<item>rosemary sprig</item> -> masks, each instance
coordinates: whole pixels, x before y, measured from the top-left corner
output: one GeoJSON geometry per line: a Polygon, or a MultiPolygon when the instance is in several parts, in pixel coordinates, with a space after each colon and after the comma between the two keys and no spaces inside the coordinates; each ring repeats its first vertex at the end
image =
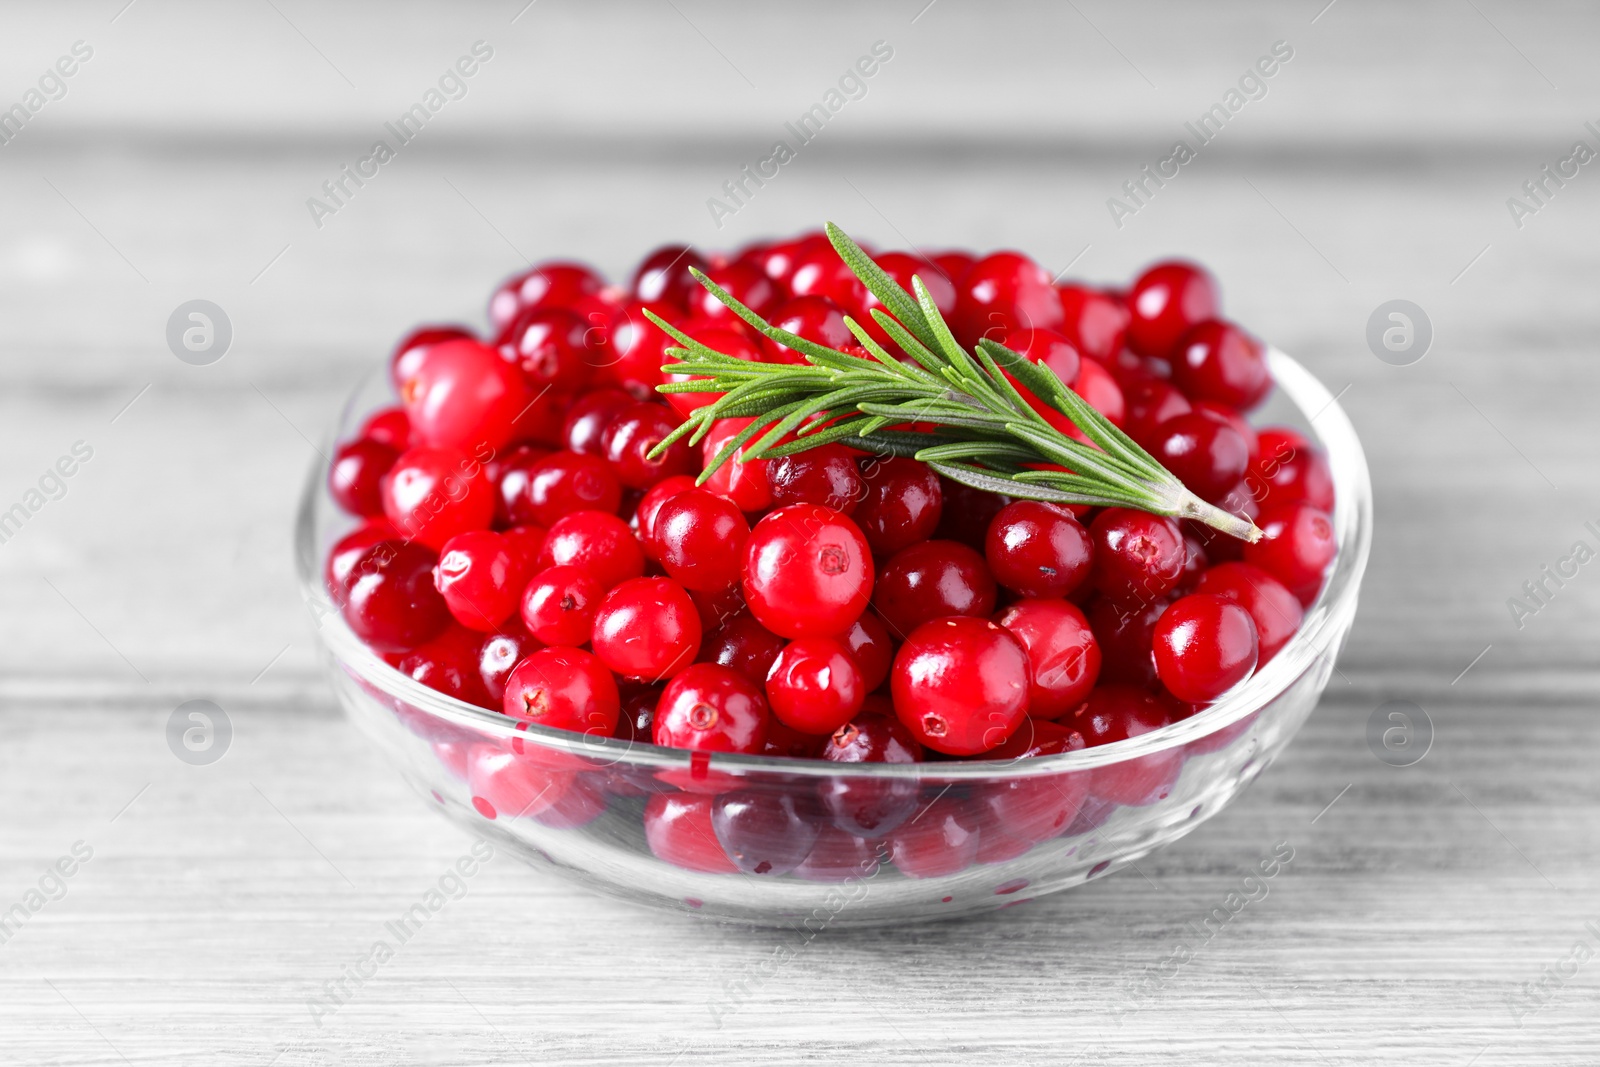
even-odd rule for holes
{"type": "Polygon", "coordinates": [[[896,358],[851,318],[845,322],[868,356],[832,350],[771,325],[699,271],[692,271],[702,285],[755,330],[801,354],[805,364],[770,364],[729,357],[699,342],[647,310],[645,315],[682,345],[666,350],[676,361],[661,370],[696,378],[657,386],[662,393],[715,392],[723,395],[695,412],[650,454],[656,456],[685,435],[697,444],[719,418],[748,417],[754,421],[721,449],[700,475],[701,482],[737,453],[744,459],[772,458],[836,442],[867,451],[918,458],[952,481],[1014,497],[1070,504],[1130,507],[1172,517],[1194,519],[1248,542],[1263,536],[1253,523],[1198,498],[1147,452],[1069,388],[1049,369],[985,337],[970,353],[956,341],[920,278],[913,277],[909,294],[831,222],[826,231],[837,253],[888,311],[873,308],[872,317],[910,362],[896,358]],[[1087,445],[1058,431],[1027,403],[1007,375],[1066,417],[1093,445],[1087,445]],[[932,433],[907,430],[907,424],[934,424],[932,433]]]}

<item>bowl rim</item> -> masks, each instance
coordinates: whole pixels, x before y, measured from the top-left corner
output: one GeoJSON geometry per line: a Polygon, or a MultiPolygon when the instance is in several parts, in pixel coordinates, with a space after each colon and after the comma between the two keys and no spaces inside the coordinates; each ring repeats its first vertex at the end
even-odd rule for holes
{"type": "Polygon", "coordinates": [[[720,772],[792,777],[981,780],[1060,774],[1115,764],[1166,751],[1221,731],[1274,702],[1323,657],[1338,654],[1333,645],[1348,629],[1369,555],[1373,524],[1373,502],[1369,468],[1357,433],[1338,400],[1309,370],[1281,350],[1268,346],[1267,359],[1275,384],[1305,419],[1309,431],[1327,453],[1336,495],[1333,519],[1339,550],[1318,598],[1308,607],[1301,628],[1266,667],[1204,710],[1181,721],[1137,737],[1067,753],[1002,760],[969,759],[903,764],[870,763],[842,764],[797,757],[694,752],[635,741],[594,737],[532,724],[455,699],[421,684],[388,664],[352,632],[322,586],[324,544],[319,543],[319,517],[333,506],[326,488],[332,445],[351,422],[359,399],[382,369],[376,369],[357,384],[327,438],[328,445],[313,462],[296,515],[294,543],[300,591],[313,618],[317,641],[347,671],[384,694],[438,718],[504,739],[538,740],[541,745],[578,756],[598,768],[622,764],[703,774],[710,765],[720,772]]]}

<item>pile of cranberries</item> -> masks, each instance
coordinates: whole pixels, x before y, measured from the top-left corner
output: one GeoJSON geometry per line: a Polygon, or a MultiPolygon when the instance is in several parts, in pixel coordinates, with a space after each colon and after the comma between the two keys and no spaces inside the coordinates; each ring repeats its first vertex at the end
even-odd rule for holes
{"type": "MultiPolygon", "coordinates": [[[[1262,343],[1221,317],[1215,280],[1190,262],[1158,262],[1121,291],[1062,284],[1021,253],[874,256],[906,288],[919,275],[963,345],[987,335],[1049,367],[1202,497],[1256,521],[1266,537],[1248,545],[1207,528],[1136,510],[1060,506],[990,494],[944,480],[922,463],[829,445],[783,458],[728,463],[697,489],[694,477],[749,420],[724,419],[698,448],[681,441],[653,459],[652,449],[710,394],[657,394],[670,340],[641,314],[647,307],[715,350],[754,361],[800,362],[798,354],[755,333],[691,279],[695,266],[775,325],[831,347],[859,351],[843,321],[880,307],[818,233],[707,259],[678,246],[647,256],[624,289],[577,262],[549,262],[503,283],[490,298],[488,334],[450,325],[419,328],[396,347],[389,370],[400,404],[375,412],[333,458],[328,485],[337,504],[361,521],[328,554],[325,583],[351,629],[398,670],[439,691],[523,722],[709,753],[761,754],[849,763],[1019,757],[1075,750],[1145,734],[1196,713],[1274,657],[1296,631],[1335,554],[1332,481],[1325,455],[1296,431],[1246,421],[1272,388],[1262,343]]],[[[834,814],[829,833],[880,833],[898,794],[853,795],[848,781],[823,799],[834,814]]],[[[671,854],[674,820],[710,818],[688,794],[652,798],[652,848],[671,854]]],[[[1145,803],[1152,785],[1135,770],[1109,799],[1145,803]]],[[[941,808],[918,821],[922,833],[949,836],[958,816],[941,808]]],[[[687,867],[744,863],[734,847],[726,857],[676,856],[687,867]]],[[[795,813],[763,809],[717,816],[781,822],[795,813]]],[[[1076,435],[1066,418],[1039,405],[1052,424],[1076,435]]]]}

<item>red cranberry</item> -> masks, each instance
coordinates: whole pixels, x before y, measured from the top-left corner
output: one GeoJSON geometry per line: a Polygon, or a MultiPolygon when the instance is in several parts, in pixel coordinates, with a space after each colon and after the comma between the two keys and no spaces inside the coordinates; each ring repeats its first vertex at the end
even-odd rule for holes
{"type": "Polygon", "coordinates": [[[686,667],[670,681],[663,693],[653,722],[654,742],[658,745],[701,751],[758,754],[765,740],[768,706],[760,685],[729,668],[717,664],[701,663],[686,667]]]}
{"type": "Polygon", "coordinates": [[[891,855],[898,870],[907,877],[924,878],[952,875],[970,866],[976,861],[979,844],[979,820],[963,800],[951,795],[935,796],[916,818],[898,827],[889,837],[891,855]]]}
{"type": "Polygon", "coordinates": [[[496,340],[503,359],[519,368],[535,391],[546,387],[570,391],[583,385],[590,376],[589,322],[573,311],[565,308],[544,307],[523,310],[502,332],[496,340]]]}
{"type": "Polygon", "coordinates": [[[678,440],[662,456],[652,459],[647,455],[682,422],[666,405],[643,401],[623,411],[604,430],[601,440],[602,453],[611,464],[623,484],[633,488],[646,489],[664,478],[693,471],[695,467],[693,450],[685,438],[678,440]]]}
{"type": "Polygon", "coordinates": [[[1257,522],[1264,534],[1262,541],[1243,546],[1243,559],[1273,575],[1303,602],[1309,604],[1320,588],[1325,571],[1338,551],[1332,521],[1327,513],[1303,503],[1278,503],[1269,501],[1262,509],[1257,522]]]}
{"type": "MultiPolygon", "coordinates": [[[[710,279],[759,316],[765,318],[783,298],[781,291],[761,269],[749,263],[735,262],[706,271],[710,279]]],[[[743,323],[740,319],[710,291],[697,284],[694,293],[690,295],[687,308],[691,313],[704,319],[729,323],[743,323]]]]}
{"type": "Polygon", "coordinates": [[[791,240],[751,246],[742,251],[737,258],[759,268],[785,291],[801,257],[815,249],[832,247],[825,233],[813,232],[801,235],[791,240]]]}
{"type": "Polygon", "coordinates": [[[789,290],[795,298],[811,296],[827,298],[849,313],[854,314],[862,306],[867,291],[856,275],[829,244],[816,247],[798,257],[793,271],[788,280],[789,290]]]}
{"type": "Polygon", "coordinates": [[[1173,354],[1173,376],[1176,383],[1193,399],[1209,400],[1247,411],[1258,405],[1270,391],[1272,384],[1264,349],[1260,342],[1230,323],[1218,319],[1197,324],[1182,337],[1173,354]]]}
{"type": "Polygon", "coordinates": [[[604,589],[610,589],[622,582],[643,575],[644,557],[632,530],[615,515],[597,511],[578,511],[565,516],[552,525],[538,564],[541,569],[559,565],[573,565],[587,570],[604,589]]]}
{"type": "MultiPolygon", "coordinates": [[[[1087,703],[1064,724],[1077,728],[1091,747],[1140,736],[1169,725],[1173,720],[1164,704],[1148,691],[1127,686],[1103,685],[1093,690],[1087,703]]],[[[1175,748],[1096,767],[1091,774],[1090,791],[1093,797],[1109,803],[1142,806],[1168,797],[1182,767],[1182,749],[1175,748]]]]}
{"type": "Polygon", "coordinates": [[[955,286],[959,286],[969,272],[976,261],[975,257],[966,251],[953,250],[934,254],[930,258],[941,274],[955,286]]]}
{"type": "Polygon", "coordinates": [[[647,304],[664,303],[686,310],[695,294],[704,291],[690,272],[691,267],[705,272],[710,265],[690,247],[668,245],[655,250],[644,259],[635,272],[632,283],[632,292],[636,299],[647,304]]]}
{"type": "Polygon", "coordinates": [[[739,869],[718,843],[711,822],[713,797],[676,793],[655,793],[646,803],[643,820],[646,841],[653,854],[662,861],[687,870],[714,874],[737,873],[739,869]]]}
{"type": "Polygon", "coordinates": [[[792,641],[772,664],[765,685],[769,705],[774,715],[786,725],[803,733],[828,736],[849,721],[860,710],[867,693],[860,670],[844,644],[835,638],[813,637],[792,641]]]}
{"type": "Polygon", "coordinates": [[[1200,703],[1212,701],[1253,673],[1259,657],[1257,631],[1249,613],[1240,605],[1217,595],[1199,593],[1178,599],[1168,608],[1156,625],[1153,647],[1158,676],[1168,691],[1182,701],[1200,703]]]}
{"type": "MultiPolygon", "coordinates": [[[[818,794],[837,828],[856,837],[874,837],[894,830],[914,814],[918,806],[919,787],[915,779],[856,777],[842,774],[821,780],[818,794]]],[[[909,764],[922,761],[921,747],[907,729],[892,715],[864,711],[837,729],[824,745],[819,758],[841,765],[869,763],[909,764]]]]}
{"type": "MultiPolygon", "coordinates": [[[[1031,716],[1003,745],[983,755],[985,759],[1016,761],[1020,759],[1080,751],[1088,745],[1078,729],[1055,722],[1031,716]]],[[[1046,779],[1058,783],[1061,777],[1046,779]]]]}
{"type": "Polygon", "coordinates": [[[880,868],[882,845],[878,842],[852,835],[829,823],[818,827],[817,839],[805,860],[792,871],[795,876],[811,881],[829,883],[847,882],[874,877],[880,868]]]}
{"type": "Polygon", "coordinates": [[[435,571],[435,584],[451,613],[464,627],[481,632],[493,632],[515,611],[521,586],[527,574],[513,555],[504,536],[491,531],[477,530],[456,535],[444,544],[435,571]]]}
{"type": "MultiPolygon", "coordinates": [[[[628,303],[606,315],[604,327],[591,327],[588,335],[590,364],[595,370],[597,379],[619,383],[640,397],[653,395],[654,388],[663,382],[662,366],[671,361],[664,352],[676,343],[668,334],[643,316],[644,308],[637,303],[628,303]]],[[[656,307],[670,321],[676,317],[670,305],[656,307]]]]}
{"type": "Polygon", "coordinates": [[[490,299],[489,320],[498,329],[503,327],[525,308],[540,307],[571,307],[599,294],[605,285],[604,279],[585,265],[571,262],[548,261],[503,282],[490,299]]]}
{"type": "Polygon", "coordinates": [[[400,533],[436,550],[457,533],[490,527],[495,513],[495,494],[482,466],[458,449],[417,447],[402,454],[382,480],[383,512],[400,533]]]}
{"type": "MultiPolygon", "coordinates": [[[[790,300],[779,307],[769,320],[771,325],[826,347],[838,350],[855,343],[855,338],[845,325],[843,312],[833,301],[817,296],[802,296],[790,300]]],[[[767,362],[782,363],[806,363],[805,357],[792,348],[764,337],[760,340],[767,362]]]]}
{"type": "MultiPolygon", "coordinates": [[[[986,783],[979,789],[974,802],[982,822],[980,861],[994,862],[1017,855],[1037,843],[1058,836],[1068,828],[1088,798],[1092,775],[1081,770],[1057,774],[1023,776],[986,783]],[[996,855],[997,847],[1011,855],[996,855]]],[[[986,754],[986,758],[1016,760],[1083,750],[1087,744],[1078,730],[1030,717],[1001,748],[986,754]]]]}
{"type": "Polygon", "coordinates": [[[1149,448],[1155,443],[1157,428],[1169,420],[1192,410],[1192,406],[1182,392],[1165,380],[1152,377],[1142,377],[1123,388],[1126,405],[1126,412],[1123,428],[1134,440],[1149,448]]]}
{"type": "Polygon", "coordinates": [[[570,565],[549,567],[537,573],[527,585],[520,605],[522,621],[534,638],[547,645],[576,646],[588,643],[592,635],[594,615],[605,590],[585,568],[570,565]]]}
{"type": "Polygon", "coordinates": [[[335,454],[328,475],[328,488],[336,504],[350,514],[368,517],[382,515],[381,480],[401,453],[393,447],[368,437],[345,443],[335,454]]]}
{"type": "Polygon", "coordinates": [[[477,659],[482,635],[458,626],[448,626],[443,632],[403,656],[396,667],[401,673],[447,696],[482,707],[492,707],[478,671],[477,659]]]}
{"type": "Polygon", "coordinates": [[[505,714],[540,725],[570,730],[597,737],[610,737],[616,728],[621,699],[612,675],[596,657],[577,648],[551,647],[534,651],[514,669],[508,679],[503,702],[505,714]]]}
{"type": "Polygon", "coordinates": [[[713,800],[711,821],[718,840],[739,869],[751,875],[786,875],[802,862],[811,851],[817,836],[816,819],[794,794],[741,790],[720,795],[713,800]]]}
{"type": "Polygon", "coordinates": [[[985,548],[988,529],[995,515],[1012,502],[1010,497],[973,488],[941,477],[941,517],[934,536],[940,539],[958,541],[981,552],[985,548]]]}
{"type": "Polygon", "coordinates": [[[1258,638],[1260,666],[1266,664],[1298,630],[1303,620],[1303,609],[1298,599],[1283,584],[1261,569],[1246,563],[1232,562],[1221,564],[1207,571],[1197,583],[1196,592],[1216,595],[1238,604],[1248,612],[1255,624],[1258,638]]]}
{"type": "Polygon", "coordinates": [[[375,519],[365,523],[340,539],[329,551],[324,572],[325,587],[335,603],[342,606],[346,599],[353,569],[370,548],[386,540],[398,540],[398,534],[385,519],[375,519]]]}
{"type": "Polygon", "coordinates": [[[765,756],[774,756],[783,758],[812,760],[818,758],[825,740],[823,736],[805,733],[788,726],[774,715],[768,718],[766,739],[761,754],[765,756]]]}
{"type": "Polygon", "coordinates": [[[771,512],[753,528],[746,548],[742,586],[751,611],[766,629],[787,638],[841,634],[860,616],[870,600],[873,582],[870,551],[860,529],[847,517],[820,505],[796,504],[771,512]]]}
{"type": "Polygon", "coordinates": [[[410,422],[403,407],[394,406],[380,409],[369,416],[363,423],[356,437],[369,439],[389,446],[399,452],[411,446],[410,422]]]}
{"type": "Polygon", "coordinates": [[[623,410],[632,407],[635,402],[631,396],[621,389],[609,388],[590,391],[577,397],[569,408],[563,425],[562,436],[564,446],[569,452],[592,455],[603,455],[602,436],[605,430],[623,410]]]}
{"type": "Polygon", "coordinates": [[[1335,499],[1331,470],[1324,453],[1300,434],[1287,428],[1275,427],[1261,431],[1259,437],[1258,458],[1252,467],[1248,481],[1252,494],[1260,502],[1303,502],[1326,513],[1333,510],[1335,499]]]}
{"type": "Polygon", "coordinates": [[[718,629],[738,614],[747,612],[748,608],[738,584],[716,591],[690,590],[691,597],[694,601],[702,622],[703,632],[718,629]]]}
{"type": "Polygon", "coordinates": [[[532,817],[537,823],[556,829],[572,829],[587,825],[600,817],[608,808],[608,796],[586,776],[579,775],[573,778],[570,786],[551,804],[532,817]]]}
{"type": "MultiPolygon", "coordinates": [[[[760,512],[772,507],[773,499],[769,479],[769,459],[743,459],[736,452],[704,482],[705,489],[731,501],[743,512],[760,512]]],[[[703,465],[709,467],[712,461],[733,439],[753,422],[751,418],[719,419],[702,441],[701,450],[703,465]]]]}
{"type": "Polygon", "coordinates": [[[482,641],[478,655],[479,676],[489,700],[489,708],[502,709],[506,683],[516,664],[541,645],[519,626],[508,625],[503,631],[487,635],[482,641]]]}
{"type": "Polygon", "coordinates": [[[513,439],[516,421],[532,399],[521,373],[488,346],[472,339],[446,341],[430,347],[400,390],[413,432],[423,443],[438,448],[454,448],[476,453],[498,450],[513,439]]]}
{"type": "Polygon", "coordinates": [[[702,489],[693,489],[676,494],[660,506],[651,525],[655,555],[670,576],[690,589],[717,590],[738,582],[750,529],[743,515],[733,502],[702,489]]]}
{"type": "Polygon", "coordinates": [[[853,514],[875,556],[883,560],[906,546],[930,538],[938,526],[942,510],[942,497],[939,478],[926,464],[905,457],[871,457],[860,465],[867,490],[853,514]]]}
{"type": "Polygon", "coordinates": [[[640,578],[625,581],[606,594],[595,613],[592,634],[594,652],[606,666],[623,676],[658,680],[668,677],[692,662],[701,642],[702,630],[699,615],[686,590],[668,578],[640,578]]]}
{"type": "MultiPolygon", "coordinates": [[[[1047,367],[1065,384],[1070,385],[1078,378],[1082,363],[1080,354],[1067,337],[1053,330],[1041,328],[1019,328],[991,334],[999,343],[1035,363],[1047,367]]],[[[1007,373],[1007,377],[1035,409],[1066,419],[1046,403],[1034,396],[1007,373]]]]}
{"type": "Polygon", "coordinates": [[[923,745],[950,755],[971,756],[998,746],[1008,738],[1026,715],[1030,679],[1027,655],[1018,641],[996,624],[982,619],[955,617],[928,622],[912,633],[897,655],[891,680],[894,704],[899,719],[923,745]]]}
{"type": "Polygon", "coordinates": [[[764,685],[774,662],[787,643],[784,639],[768,631],[745,610],[734,615],[719,627],[704,636],[698,658],[703,662],[716,663],[734,670],[757,684],[764,685]]]}
{"type": "Polygon", "coordinates": [[[876,579],[873,605],[882,619],[896,634],[907,635],[924,623],[948,616],[986,617],[994,611],[997,589],[983,557],[965,545],[947,541],[924,541],[910,546],[895,554],[880,570],[876,579]]]}
{"type": "Polygon", "coordinates": [[[1130,317],[1127,307],[1119,298],[1107,293],[1070,283],[1058,286],[1057,291],[1062,303],[1064,319],[1061,331],[1082,354],[1103,361],[1111,361],[1122,351],[1130,317]]]}
{"type": "Polygon", "coordinates": [[[630,743],[652,743],[654,713],[662,691],[660,686],[635,687],[623,694],[617,729],[613,736],[630,743]]]}
{"type": "Polygon", "coordinates": [[[977,260],[957,286],[957,305],[955,321],[961,340],[970,345],[983,336],[998,336],[1000,331],[1042,328],[1056,331],[1063,323],[1062,305],[1048,272],[1028,257],[1016,252],[1002,251],[977,260]]]}
{"type": "Polygon", "coordinates": [[[1123,600],[1149,601],[1160,597],[1174,587],[1182,575],[1185,561],[1185,544],[1177,523],[1169,518],[1129,508],[1105,508],[1093,521],[1090,531],[1094,546],[1093,580],[1098,589],[1109,596],[1123,600]]]}
{"type": "Polygon", "coordinates": [[[1219,306],[1216,284],[1209,273],[1197,265],[1180,261],[1165,261],[1148,268],[1134,283],[1128,294],[1127,305],[1131,315],[1127,330],[1127,344],[1140,355],[1168,358],[1173,355],[1183,334],[1198,323],[1215,317],[1219,306]]]}
{"type": "Polygon", "coordinates": [[[475,744],[468,751],[466,773],[473,808],[487,819],[529,817],[534,816],[554,805],[572,785],[573,772],[565,770],[554,770],[541,766],[521,753],[506,750],[492,744],[475,744]]]}
{"type": "Polygon", "coordinates": [[[621,505],[622,487],[612,467],[602,457],[564,452],[557,452],[536,461],[517,476],[510,470],[501,478],[500,495],[510,522],[517,525],[536,524],[548,527],[567,515],[580,511],[615,512],[621,505]]]}
{"type": "Polygon", "coordinates": [[[1099,645],[1084,613],[1073,604],[1060,600],[1029,599],[1021,601],[1003,610],[994,620],[1020,642],[1027,654],[1032,672],[1028,713],[1037,719],[1055,719],[1071,712],[1086,699],[1099,677],[1102,657],[1099,645]]]}
{"type": "Polygon", "coordinates": [[[1171,418],[1157,426],[1152,439],[1151,454],[1187,487],[1203,500],[1214,502],[1221,500],[1244,476],[1249,462],[1249,448],[1244,438],[1225,422],[1201,412],[1192,412],[1171,418]]]}
{"type": "Polygon", "coordinates": [[[346,580],[346,598],[341,608],[344,619],[357,636],[378,652],[404,652],[420,646],[442,631],[451,619],[446,604],[433,585],[434,552],[419,544],[389,539],[371,546],[350,566],[346,580]]]}
{"type": "MultiPolygon", "coordinates": [[[[1122,388],[1108,370],[1095,360],[1086,357],[1081,359],[1078,380],[1067,384],[1092,407],[1114,425],[1124,428],[1128,420],[1126,399],[1122,388]]],[[[1084,441],[1084,434],[1075,430],[1070,436],[1084,441]]]]}
{"type": "Polygon", "coordinates": [[[991,522],[986,539],[985,554],[990,569],[999,584],[1025,597],[1064,597],[1073,592],[1089,574],[1092,560],[1092,544],[1087,530],[1066,512],[1051,505],[1035,501],[1023,500],[1007,505],[991,522]]]}
{"type": "Polygon", "coordinates": [[[1121,602],[1108,598],[1099,598],[1091,606],[1088,613],[1092,629],[1101,651],[1101,682],[1149,687],[1157,682],[1152,652],[1154,628],[1169,602],[1164,598],[1142,601],[1121,602]]]}
{"type": "MultiPolygon", "coordinates": [[[[442,326],[422,326],[410,333],[397,344],[391,355],[389,370],[391,382],[398,394],[406,382],[411,379],[425,354],[432,346],[449,341],[475,338],[471,330],[460,326],[446,325],[442,326]]],[[[401,450],[409,445],[408,439],[403,436],[399,440],[386,442],[401,450]]],[[[361,436],[371,436],[365,429],[361,436]]]]}
{"type": "Polygon", "coordinates": [[[853,514],[867,490],[856,463],[856,453],[842,445],[830,444],[771,460],[767,471],[772,500],[778,506],[800,503],[820,504],[848,516],[853,514]]]}
{"type": "Polygon", "coordinates": [[[861,672],[864,692],[874,692],[887,680],[893,662],[894,646],[887,627],[874,612],[868,611],[862,614],[842,638],[861,672]]]}
{"type": "Polygon", "coordinates": [[[675,475],[658,482],[643,493],[635,509],[632,522],[645,554],[654,560],[658,551],[654,539],[655,522],[661,508],[672,497],[695,488],[695,477],[688,475],[675,475]]]}

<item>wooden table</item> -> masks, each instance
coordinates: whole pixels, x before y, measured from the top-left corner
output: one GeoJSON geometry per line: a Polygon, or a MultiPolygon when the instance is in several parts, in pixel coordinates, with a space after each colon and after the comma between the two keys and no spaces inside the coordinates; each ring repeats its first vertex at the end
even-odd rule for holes
{"type": "Polygon", "coordinates": [[[1589,1064],[1600,1062],[1600,787],[1596,787],[1599,564],[1584,567],[1519,627],[1506,604],[1600,520],[1595,340],[1600,181],[1586,167],[1518,230],[1504,203],[1599,118],[1592,10],[1501,5],[1180,7],[909,5],[805,12],[642,2],[604,17],[557,5],[319,11],[282,2],[238,9],[119,3],[4,14],[5,94],[18,93],[79,38],[96,54],[0,155],[1,511],[81,440],[94,454],[0,549],[6,610],[0,618],[0,908],[65,886],[0,946],[0,1063],[315,1064],[887,1062],[1142,1064],[1252,1063],[1589,1064]],[[1300,358],[1342,396],[1372,460],[1379,523],[1359,621],[1324,703],[1286,755],[1240,801],[1185,840],[1114,878],[975,921],[821,937],[729,1014],[726,990],[785,940],[630,910],[498,859],[338,1013],[315,1021],[306,1006],[469,846],[422,806],[341,718],[320,678],[290,569],[289,522],[298,488],[345,394],[415,320],[476,318],[489,286],[528,259],[581,254],[613,272],[659,240],[723,247],[827,218],[880,245],[1023,245],[1053,269],[1117,280],[1167,252],[1200,256],[1223,278],[1230,313],[1300,358]],[[496,47],[472,88],[318,230],[303,203],[478,38],[496,47]],[[703,203],[880,38],[896,54],[814,143],[718,232],[703,203]],[[1118,230],[1104,203],[1280,39],[1296,54],[1195,161],[1118,230]],[[1133,991],[1277,842],[1295,849],[1286,875],[1131,1012],[1133,991]],[[172,308],[197,296],[220,303],[235,329],[231,351],[210,367],[179,363],[163,337],[172,308]],[[175,705],[199,697],[225,707],[235,732],[225,759],[201,768],[174,759],[164,732],[175,705]],[[1390,367],[1366,348],[1368,314],[1393,297],[1424,306],[1437,336],[1421,363],[1390,367]],[[1379,763],[1364,738],[1374,708],[1400,698],[1425,707],[1435,732],[1427,758],[1405,769],[1379,763]]]}

